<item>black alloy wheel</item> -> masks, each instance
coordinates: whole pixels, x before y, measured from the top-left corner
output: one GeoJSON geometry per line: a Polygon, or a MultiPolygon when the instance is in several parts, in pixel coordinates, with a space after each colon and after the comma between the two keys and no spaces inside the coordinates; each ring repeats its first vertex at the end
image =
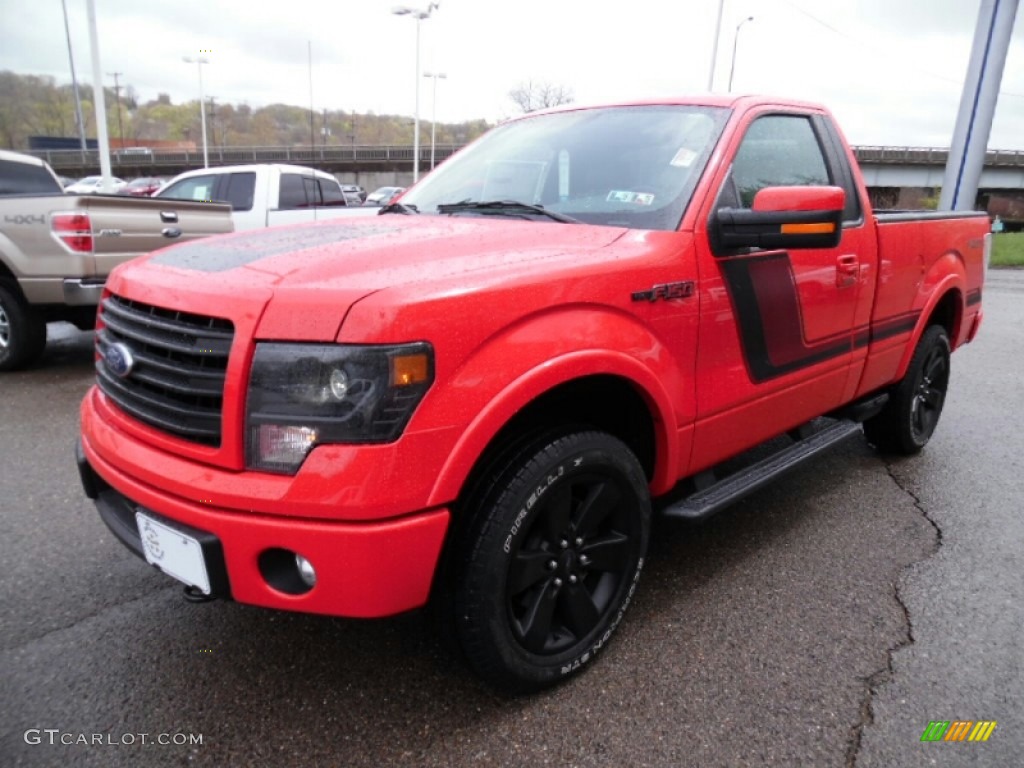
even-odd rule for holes
{"type": "Polygon", "coordinates": [[[951,349],[946,331],[941,325],[931,325],[922,335],[904,377],[890,392],[890,399],[880,413],[864,422],[863,427],[867,440],[882,452],[907,455],[918,453],[930,440],[937,426],[943,408],[951,374],[951,349]]]}
{"type": "Polygon", "coordinates": [[[455,590],[459,635],[469,661],[482,676],[497,687],[511,691],[534,690],[557,681],[579,670],[604,646],[619,623],[631,599],[641,569],[649,535],[650,504],[644,473],[633,453],[618,439],[601,432],[577,432],[536,442],[510,460],[477,508],[466,543],[469,551],[455,590]]]}

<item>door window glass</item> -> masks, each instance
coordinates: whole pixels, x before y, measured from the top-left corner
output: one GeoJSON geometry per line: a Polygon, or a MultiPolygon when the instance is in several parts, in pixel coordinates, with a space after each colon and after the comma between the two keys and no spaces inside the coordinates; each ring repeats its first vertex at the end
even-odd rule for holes
{"type": "Polygon", "coordinates": [[[248,211],[252,209],[254,197],[256,172],[243,172],[229,174],[224,195],[234,211],[248,211]]]}
{"type": "Polygon", "coordinates": [[[282,174],[280,181],[279,206],[281,210],[307,207],[307,202],[306,193],[303,184],[303,178],[297,174],[282,174]]]}
{"type": "Polygon", "coordinates": [[[336,182],[332,182],[326,179],[319,179],[319,183],[321,190],[323,205],[332,206],[345,206],[347,202],[340,185],[336,182]]]}
{"type": "Polygon", "coordinates": [[[736,204],[740,207],[750,208],[757,192],[766,187],[777,186],[826,186],[832,184],[821,148],[808,118],[797,116],[772,115],[760,118],[750,126],[735,157],[731,174],[734,190],[727,190],[722,202],[736,204]]]}

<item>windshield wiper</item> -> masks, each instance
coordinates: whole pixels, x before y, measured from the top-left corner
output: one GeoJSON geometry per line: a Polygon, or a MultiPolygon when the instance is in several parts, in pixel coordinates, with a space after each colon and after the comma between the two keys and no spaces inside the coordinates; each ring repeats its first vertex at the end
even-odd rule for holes
{"type": "Polygon", "coordinates": [[[476,211],[500,213],[518,213],[522,215],[540,215],[562,223],[580,223],[577,219],[545,209],[543,206],[524,203],[512,200],[476,201],[465,200],[455,203],[437,205],[437,209],[440,214],[451,214],[464,211],[476,211]]]}
{"type": "Polygon", "coordinates": [[[382,215],[392,213],[403,214],[407,215],[419,213],[417,206],[403,204],[399,202],[392,202],[380,208],[377,215],[382,215]]]}

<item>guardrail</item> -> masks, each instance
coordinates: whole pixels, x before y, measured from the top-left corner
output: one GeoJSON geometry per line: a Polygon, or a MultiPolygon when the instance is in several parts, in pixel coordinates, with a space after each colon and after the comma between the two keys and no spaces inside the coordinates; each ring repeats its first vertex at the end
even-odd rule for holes
{"type": "MultiPolygon", "coordinates": [[[[258,147],[208,147],[209,164],[216,166],[261,163],[289,163],[302,164],[347,163],[370,167],[377,165],[412,164],[414,151],[411,145],[359,145],[355,146],[291,147],[280,146],[258,147]]],[[[203,150],[155,148],[147,151],[131,150],[111,150],[112,167],[151,168],[155,170],[171,167],[203,167],[203,150]]],[[[26,153],[41,158],[56,170],[86,167],[99,167],[99,150],[31,150],[26,153]]],[[[438,162],[448,157],[464,145],[440,144],[435,146],[435,158],[438,162]]],[[[428,144],[420,149],[420,162],[427,164],[431,161],[431,148],[428,144]]]]}
{"type": "MultiPolygon", "coordinates": [[[[859,163],[904,165],[933,165],[944,166],[948,160],[949,148],[898,147],[886,146],[857,146],[853,149],[859,163]]],[[[985,167],[1004,166],[1016,167],[1024,166],[1024,150],[987,150],[985,161],[985,167]]]]}
{"type": "MultiPolygon", "coordinates": [[[[357,165],[364,168],[413,163],[413,149],[412,145],[339,145],[310,148],[306,146],[209,147],[208,152],[210,164],[215,166],[257,163],[335,164],[357,165]]],[[[148,151],[115,150],[110,153],[113,168],[151,169],[158,171],[163,168],[203,167],[202,150],[189,150],[156,148],[148,151]]],[[[865,164],[945,166],[950,150],[943,148],[877,146],[857,146],[853,148],[859,163],[865,164]]],[[[55,170],[99,167],[99,150],[31,150],[27,153],[45,159],[55,170]]],[[[986,154],[985,167],[1024,167],[1024,150],[989,150],[986,154]]],[[[436,162],[447,158],[464,145],[440,144],[435,147],[436,162]]],[[[430,163],[430,147],[428,143],[420,148],[420,164],[430,163]]]]}

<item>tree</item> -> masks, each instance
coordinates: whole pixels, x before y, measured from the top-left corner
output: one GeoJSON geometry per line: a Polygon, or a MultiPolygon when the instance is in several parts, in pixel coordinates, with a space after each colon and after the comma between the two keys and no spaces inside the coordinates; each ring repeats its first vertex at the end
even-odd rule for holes
{"type": "Polygon", "coordinates": [[[522,112],[526,113],[573,102],[574,96],[572,90],[564,86],[543,81],[537,82],[529,80],[510,90],[508,96],[522,112]]]}

